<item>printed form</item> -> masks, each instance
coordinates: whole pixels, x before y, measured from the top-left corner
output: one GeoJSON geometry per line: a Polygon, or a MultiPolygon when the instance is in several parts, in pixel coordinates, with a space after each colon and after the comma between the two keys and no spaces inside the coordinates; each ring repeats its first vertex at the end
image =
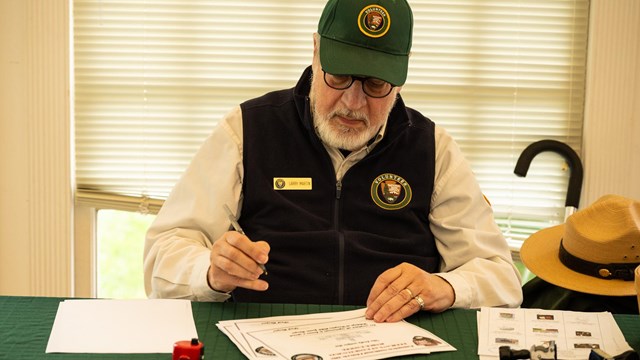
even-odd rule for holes
{"type": "Polygon", "coordinates": [[[228,336],[249,359],[343,360],[368,359],[377,359],[412,354],[424,354],[443,351],[456,351],[453,347],[440,338],[426,330],[405,321],[393,323],[377,323],[372,320],[367,320],[364,315],[366,308],[341,312],[311,314],[296,316],[283,316],[251,319],[220,321],[217,325],[220,330],[228,336]]]}

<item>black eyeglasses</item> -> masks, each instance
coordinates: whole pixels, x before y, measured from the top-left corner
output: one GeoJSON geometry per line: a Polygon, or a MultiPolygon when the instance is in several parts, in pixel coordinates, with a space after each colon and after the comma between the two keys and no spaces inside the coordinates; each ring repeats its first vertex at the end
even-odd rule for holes
{"type": "Polygon", "coordinates": [[[362,81],[362,91],[368,96],[374,98],[383,98],[390,94],[394,86],[391,84],[383,80],[371,77],[362,77],[351,75],[336,75],[328,73],[323,70],[325,83],[330,87],[336,90],[345,90],[351,87],[355,80],[362,81]]]}

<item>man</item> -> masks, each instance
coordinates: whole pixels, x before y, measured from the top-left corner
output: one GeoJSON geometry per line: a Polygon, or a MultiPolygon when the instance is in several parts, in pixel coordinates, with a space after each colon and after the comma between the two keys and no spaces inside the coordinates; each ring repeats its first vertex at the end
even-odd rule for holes
{"type": "Polygon", "coordinates": [[[207,301],[227,301],[348,304],[367,305],[366,316],[377,321],[398,321],[422,309],[439,313],[451,307],[518,306],[522,299],[519,273],[513,265],[508,248],[469,166],[451,136],[419,113],[405,106],[399,93],[406,79],[412,35],[413,16],[406,1],[384,0],[373,3],[351,0],[330,0],[324,9],[314,41],[312,66],[305,70],[295,88],[274,92],[244,103],[227,115],[204,143],[149,229],[145,249],[145,286],[149,297],[176,297],[207,301]],[[232,231],[223,207],[227,203],[245,232],[232,231]]]}

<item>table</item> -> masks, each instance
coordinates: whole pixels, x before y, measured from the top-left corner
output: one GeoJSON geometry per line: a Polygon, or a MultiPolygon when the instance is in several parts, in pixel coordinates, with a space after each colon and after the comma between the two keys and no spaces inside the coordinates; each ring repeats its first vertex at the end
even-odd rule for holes
{"type": "MultiPolygon", "coordinates": [[[[171,359],[170,354],[44,354],[59,302],[65,298],[0,296],[0,358],[39,359],[171,359]]],[[[298,315],[307,313],[328,312],[356,309],[354,306],[291,304],[213,303],[192,302],[192,309],[197,330],[201,340],[205,345],[205,359],[246,359],[233,343],[217,329],[215,324],[220,320],[236,319],[284,315],[298,315]]],[[[440,314],[434,314],[423,312],[410,317],[407,321],[431,331],[459,350],[455,352],[447,352],[424,355],[405,356],[401,359],[457,360],[464,359],[477,359],[477,327],[475,310],[453,309],[440,314]]],[[[640,351],[640,315],[613,315],[627,340],[636,351],[640,351]]]]}

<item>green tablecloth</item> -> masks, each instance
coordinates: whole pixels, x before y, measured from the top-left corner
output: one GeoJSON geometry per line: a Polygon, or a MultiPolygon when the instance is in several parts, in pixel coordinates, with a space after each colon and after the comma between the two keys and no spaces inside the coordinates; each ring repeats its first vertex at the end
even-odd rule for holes
{"type": "MultiPolygon", "coordinates": [[[[61,298],[0,296],[0,359],[171,359],[171,354],[44,354],[49,336],[61,298]]],[[[232,342],[216,328],[216,323],[220,320],[262,317],[280,315],[292,315],[321,312],[343,311],[357,308],[351,306],[271,304],[215,303],[204,303],[192,302],[192,308],[197,329],[200,339],[205,345],[205,359],[246,359],[232,342]]],[[[421,313],[406,320],[434,333],[456,347],[459,351],[402,357],[402,359],[456,360],[465,359],[477,359],[477,345],[476,310],[450,310],[440,314],[421,313]]],[[[614,315],[628,342],[635,350],[640,351],[640,316],[630,315],[614,315]]]]}

